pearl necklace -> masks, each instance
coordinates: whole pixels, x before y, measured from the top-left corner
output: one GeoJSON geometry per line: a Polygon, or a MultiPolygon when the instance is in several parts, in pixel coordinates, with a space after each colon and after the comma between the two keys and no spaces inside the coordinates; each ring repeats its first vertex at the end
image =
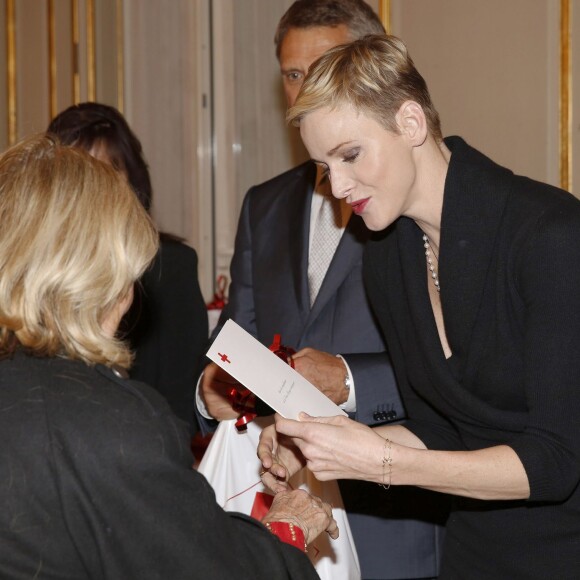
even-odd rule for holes
{"type": "Polygon", "coordinates": [[[440,284],[438,275],[431,257],[432,252],[438,263],[438,257],[433,250],[430,244],[429,239],[426,234],[423,234],[423,238],[426,258],[428,267],[431,273],[431,277],[438,292],[440,292],[440,284]]]}

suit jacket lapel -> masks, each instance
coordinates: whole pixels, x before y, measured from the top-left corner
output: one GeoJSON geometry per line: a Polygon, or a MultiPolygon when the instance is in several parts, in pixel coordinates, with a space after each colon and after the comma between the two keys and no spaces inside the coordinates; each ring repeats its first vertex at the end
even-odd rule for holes
{"type": "MultiPolygon", "coordinates": [[[[464,416],[470,421],[478,421],[477,415],[470,412],[475,407],[481,414],[481,402],[475,395],[472,402],[468,387],[477,371],[479,359],[489,334],[490,313],[494,311],[495,290],[496,244],[502,217],[509,195],[509,171],[498,166],[460,140],[446,140],[453,153],[446,183],[440,246],[439,274],[445,327],[453,354],[453,360],[445,360],[428,296],[425,258],[420,229],[412,220],[403,217],[398,220],[392,236],[371,246],[372,272],[383,287],[373,287],[374,299],[378,301],[381,294],[389,296],[389,313],[395,320],[396,337],[404,349],[409,347],[408,361],[421,367],[406,370],[418,377],[424,372],[431,377],[428,386],[432,403],[437,407],[437,396],[456,409],[458,417],[464,416]]],[[[423,385],[419,379],[414,385],[420,391],[423,385]]],[[[387,335],[394,330],[384,329],[387,335]]]]}
{"type": "Polygon", "coordinates": [[[469,362],[466,358],[466,351],[475,354],[481,351],[473,341],[482,340],[486,333],[487,324],[482,315],[484,301],[494,299],[490,292],[486,292],[486,285],[495,278],[490,275],[495,265],[494,250],[497,235],[509,190],[505,176],[511,172],[497,165],[483,155],[472,149],[461,139],[456,138],[449,140],[452,157],[446,181],[441,230],[439,276],[441,283],[441,296],[444,318],[452,352],[459,355],[464,371],[469,362]]]}
{"type": "MultiPolygon", "coordinates": [[[[460,364],[456,367],[465,382],[476,368],[479,355],[484,347],[490,321],[486,317],[486,313],[492,311],[487,303],[494,300],[494,293],[489,287],[495,278],[492,274],[495,267],[494,248],[509,190],[505,176],[508,170],[501,168],[457,138],[446,141],[453,153],[446,181],[441,228],[439,271],[442,307],[446,333],[454,358],[460,364]]],[[[402,274],[404,291],[408,301],[412,321],[426,361],[436,374],[435,382],[451,379],[450,368],[445,360],[426,287],[426,267],[420,229],[411,219],[401,218],[397,224],[398,249],[405,267],[402,274]]]]}
{"type": "Polygon", "coordinates": [[[309,230],[311,207],[311,202],[316,176],[316,167],[312,162],[303,175],[302,179],[296,181],[294,185],[294,191],[290,192],[289,202],[288,206],[290,227],[288,231],[288,254],[291,258],[291,266],[293,274],[294,290],[302,319],[306,320],[310,310],[307,273],[308,269],[309,230]]]}
{"type": "MultiPolygon", "coordinates": [[[[408,218],[401,218],[397,224],[396,231],[398,250],[405,266],[402,270],[402,286],[405,298],[409,308],[410,318],[406,323],[412,323],[424,354],[431,364],[441,369],[445,359],[428,293],[426,263],[421,231],[414,221],[408,218]]],[[[399,292],[401,288],[395,289],[395,293],[399,292]]]]}

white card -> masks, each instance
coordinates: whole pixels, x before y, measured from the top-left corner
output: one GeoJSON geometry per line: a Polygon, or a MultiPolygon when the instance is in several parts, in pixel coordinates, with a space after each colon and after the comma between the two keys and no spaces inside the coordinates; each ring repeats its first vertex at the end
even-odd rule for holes
{"type": "Polygon", "coordinates": [[[286,418],[298,420],[299,413],[303,411],[312,416],[326,416],[345,415],[347,414],[290,366],[238,325],[231,318],[225,324],[208,351],[207,356],[277,412],[286,418]]]}

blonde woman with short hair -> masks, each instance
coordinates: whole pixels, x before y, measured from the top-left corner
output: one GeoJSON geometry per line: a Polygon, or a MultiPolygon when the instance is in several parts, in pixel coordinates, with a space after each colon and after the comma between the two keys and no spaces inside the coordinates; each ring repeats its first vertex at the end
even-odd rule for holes
{"type": "MultiPolygon", "coordinates": [[[[276,430],[298,445],[310,469],[320,479],[361,479],[383,485],[387,502],[392,487],[413,486],[453,495],[439,579],[500,580],[577,579],[580,571],[580,365],[577,342],[580,331],[580,201],[567,192],[516,174],[496,163],[458,137],[441,137],[440,123],[426,86],[401,39],[378,34],[326,52],[312,67],[287,118],[298,125],[309,154],[329,176],[334,197],[345,200],[375,234],[365,250],[365,283],[369,298],[386,337],[408,417],[404,425],[380,426],[372,430],[342,417],[277,421],[276,430]]],[[[259,453],[268,472],[264,477],[275,490],[285,487],[278,481],[297,468],[297,450],[274,446],[276,432],[264,432],[259,453]]]]}

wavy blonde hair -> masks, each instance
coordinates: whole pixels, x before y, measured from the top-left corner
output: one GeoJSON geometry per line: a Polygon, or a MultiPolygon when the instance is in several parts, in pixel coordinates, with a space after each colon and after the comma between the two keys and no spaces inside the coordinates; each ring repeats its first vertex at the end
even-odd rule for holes
{"type": "Polygon", "coordinates": [[[0,356],[9,356],[19,347],[37,356],[61,356],[94,364],[129,366],[133,357],[126,344],[103,331],[102,323],[128,294],[157,252],[158,236],[150,218],[121,174],[79,149],[61,145],[51,137],[38,136],[26,140],[6,151],[0,158],[0,340],[0,356]]]}
{"type": "Polygon", "coordinates": [[[396,114],[403,103],[408,100],[417,102],[423,109],[431,135],[438,141],[442,141],[442,136],[439,116],[432,102],[426,83],[415,67],[404,43],[394,36],[382,35],[369,35],[350,44],[336,47],[328,51],[312,64],[297,97],[295,105],[287,111],[287,122],[299,127],[301,119],[310,112],[325,107],[333,109],[345,104],[372,117],[386,129],[395,133],[399,132],[396,122],[396,114]]]}

